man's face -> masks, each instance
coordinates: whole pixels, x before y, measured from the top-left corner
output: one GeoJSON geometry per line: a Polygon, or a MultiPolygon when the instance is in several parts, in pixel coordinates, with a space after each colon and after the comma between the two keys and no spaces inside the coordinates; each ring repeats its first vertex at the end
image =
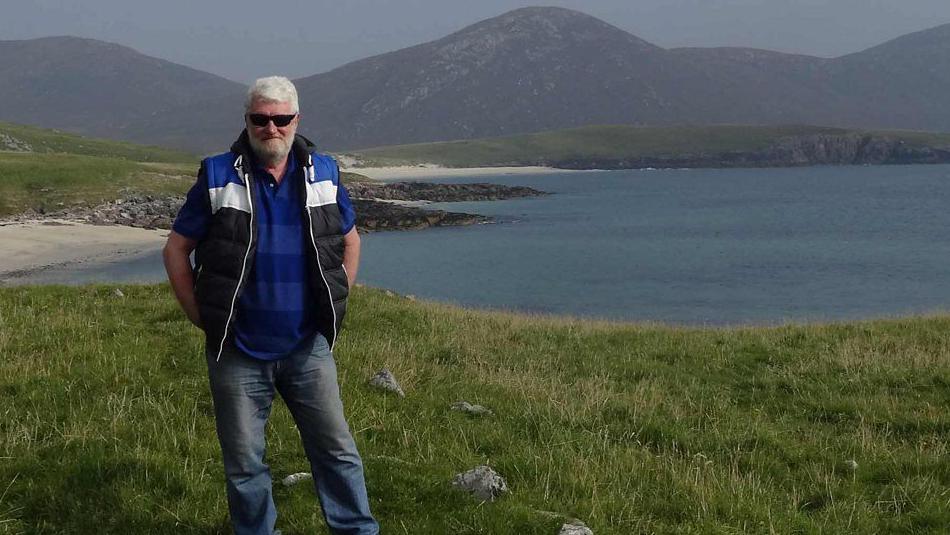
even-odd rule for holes
{"type": "Polygon", "coordinates": [[[299,116],[295,117],[288,125],[281,127],[276,125],[274,121],[269,121],[263,126],[255,126],[247,116],[254,114],[261,114],[270,116],[279,115],[291,115],[295,113],[290,103],[286,102],[274,102],[255,99],[249,109],[245,118],[250,144],[257,157],[265,164],[279,164],[288,155],[296,132],[299,116]]]}

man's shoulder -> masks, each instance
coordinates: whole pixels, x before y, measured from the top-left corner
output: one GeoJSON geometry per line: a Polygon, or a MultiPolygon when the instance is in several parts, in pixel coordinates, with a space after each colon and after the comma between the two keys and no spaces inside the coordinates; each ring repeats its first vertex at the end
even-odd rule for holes
{"type": "Polygon", "coordinates": [[[203,159],[201,165],[201,172],[208,181],[211,187],[219,187],[225,185],[226,182],[234,181],[238,176],[233,172],[235,168],[241,165],[240,160],[241,156],[233,152],[225,152],[213,156],[209,156],[203,159]]]}
{"type": "Polygon", "coordinates": [[[317,152],[311,152],[310,157],[314,172],[314,177],[318,179],[331,179],[335,181],[339,179],[339,167],[336,160],[330,155],[317,152]]]}
{"type": "Polygon", "coordinates": [[[222,167],[220,166],[234,167],[236,160],[241,156],[234,152],[229,151],[214,155],[204,158],[203,163],[206,166],[222,167]]]}

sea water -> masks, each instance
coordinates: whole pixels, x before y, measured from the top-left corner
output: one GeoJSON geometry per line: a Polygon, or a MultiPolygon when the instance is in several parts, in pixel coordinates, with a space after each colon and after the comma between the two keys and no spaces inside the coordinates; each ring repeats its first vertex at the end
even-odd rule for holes
{"type": "MultiPolygon", "coordinates": [[[[476,307],[617,319],[712,325],[837,320],[923,313],[950,309],[950,165],[771,169],[608,171],[447,179],[443,182],[487,182],[535,187],[551,195],[502,201],[431,204],[432,208],[494,216],[495,224],[364,234],[359,279],[364,283],[423,298],[476,307]]],[[[109,265],[72,266],[39,272],[23,283],[150,282],[164,278],[158,251],[109,265]]]]}

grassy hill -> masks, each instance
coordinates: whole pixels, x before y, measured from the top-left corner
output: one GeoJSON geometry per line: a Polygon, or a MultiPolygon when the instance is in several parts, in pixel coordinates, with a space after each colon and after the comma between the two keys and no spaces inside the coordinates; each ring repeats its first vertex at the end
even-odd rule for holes
{"type": "Polygon", "coordinates": [[[160,147],[138,145],[131,143],[86,137],[57,130],[0,122],[0,154],[12,151],[45,154],[72,154],[96,157],[113,158],[139,162],[188,163],[196,162],[198,158],[193,154],[160,147]]]}
{"type": "MultiPolygon", "coordinates": [[[[950,412],[950,317],[937,317],[814,326],[726,329],[688,329],[589,322],[470,311],[411,300],[357,287],[336,356],[348,418],[364,458],[373,508],[386,533],[554,534],[564,514],[584,519],[598,535],[648,533],[939,533],[950,524],[950,412]],[[494,503],[480,503],[449,487],[453,475],[486,462],[506,477],[512,493],[494,503]],[[369,388],[365,381],[384,365],[393,370],[408,395],[401,399],[369,388]],[[492,408],[494,416],[475,418],[448,410],[449,404],[462,399],[492,408]]],[[[0,288],[0,458],[0,533],[228,533],[223,477],[199,333],[184,320],[166,286],[122,286],[126,297],[117,297],[110,287],[0,288]]],[[[277,402],[268,431],[268,458],[275,479],[309,469],[287,409],[277,402]]],[[[286,487],[277,484],[278,525],[287,535],[324,532],[310,485],[286,487]]]]}
{"type": "Polygon", "coordinates": [[[52,211],[76,205],[94,205],[133,193],[148,193],[159,194],[182,193],[193,183],[199,157],[182,152],[159,148],[85,137],[51,130],[0,122],[0,216],[8,216],[29,210],[52,211]]]}
{"type": "Polygon", "coordinates": [[[950,134],[904,131],[862,131],[810,126],[744,126],[740,125],[651,127],[613,126],[594,126],[530,134],[461,141],[413,144],[374,148],[357,151],[352,155],[362,160],[364,166],[394,166],[430,163],[450,167],[553,165],[559,162],[582,160],[638,160],[644,158],[664,159],[681,157],[687,159],[697,155],[763,151],[783,140],[811,136],[833,136],[866,135],[896,138],[916,147],[933,146],[950,147],[950,134]]]}

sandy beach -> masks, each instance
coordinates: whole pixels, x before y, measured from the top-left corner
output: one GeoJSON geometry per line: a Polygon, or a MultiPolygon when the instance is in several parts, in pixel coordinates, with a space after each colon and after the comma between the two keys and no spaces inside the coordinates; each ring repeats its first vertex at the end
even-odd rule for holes
{"type": "Polygon", "coordinates": [[[385,181],[399,181],[433,179],[456,177],[471,177],[505,175],[516,175],[550,173],[565,173],[577,171],[537,166],[503,167],[449,168],[427,164],[416,166],[384,167],[360,167],[346,168],[341,170],[363,175],[373,179],[385,181]]]}
{"type": "Polygon", "coordinates": [[[42,220],[0,224],[0,248],[4,252],[0,257],[0,280],[15,278],[18,274],[22,274],[52,266],[79,263],[108,261],[120,257],[155,249],[163,244],[168,234],[168,230],[152,230],[123,226],[102,226],[59,220],[42,220]]]}

